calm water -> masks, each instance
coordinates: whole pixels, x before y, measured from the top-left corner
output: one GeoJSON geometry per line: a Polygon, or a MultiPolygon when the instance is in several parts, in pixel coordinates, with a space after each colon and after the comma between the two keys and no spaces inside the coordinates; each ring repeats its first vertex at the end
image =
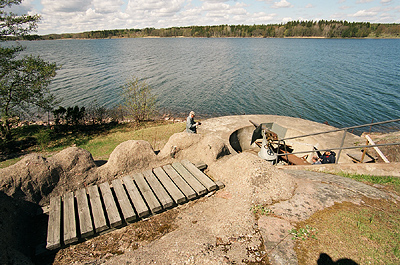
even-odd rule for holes
{"type": "Polygon", "coordinates": [[[273,114],[300,117],[341,127],[400,118],[400,40],[345,40],[323,39],[115,39],[111,40],[74,40],[23,42],[27,49],[27,53],[40,55],[46,60],[55,62],[62,67],[51,85],[51,90],[63,100],[62,106],[87,106],[95,100],[100,104],[110,107],[120,102],[119,94],[124,83],[133,75],[147,81],[157,96],[160,109],[170,110],[174,113],[188,113],[191,109],[204,116],[214,116],[238,114],[273,114]]]}

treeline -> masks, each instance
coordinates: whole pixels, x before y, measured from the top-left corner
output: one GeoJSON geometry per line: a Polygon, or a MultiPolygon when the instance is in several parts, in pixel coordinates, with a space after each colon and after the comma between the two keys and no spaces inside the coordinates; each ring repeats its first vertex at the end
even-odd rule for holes
{"type": "Polygon", "coordinates": [[[233,37],[283,38],[288,37],[310,37],[333,38],[400,38],[400,24],[380,24],[365,22],[355,22],[318,20],[320,21],[293,21],[282,24],[260,25],[234,25],[200,26],[178,27],[155,29],[157,28],[131,29],[124,29],[106,30],[69,34],[53,34],[41,36],[37,35],[33,35],[26,37],[32,40],[71,39],[95,39],[118,38],[164,37],[204,37],[208,38],[233,37]]]}

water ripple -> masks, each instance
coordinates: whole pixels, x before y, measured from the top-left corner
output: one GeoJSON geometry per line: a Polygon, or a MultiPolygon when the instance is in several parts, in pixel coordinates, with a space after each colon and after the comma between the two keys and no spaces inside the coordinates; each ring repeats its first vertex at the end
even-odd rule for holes
{"type": "Polygon", "coordinates": [[[320,122],[326,121],[335,126],[349,126],[381,120],[400,118],[400,40],[323,40],[301,39],[113,39],[111,40],[73,40],[24,42],[27,53],[40,55],[44,59],[56,62],[62,66],[50,87],[57,96],[63,99],[63,106],[83,105],[87,106],[95,100],[100,104],[110,107],[119,103],[121,87],[131,76],[136,76],[150,84],[158,98],[159,107],[179,113],[185,113],[193,109],[202,114],[210,116],[240,114],[273,114],[300,117],[320,122]]]}

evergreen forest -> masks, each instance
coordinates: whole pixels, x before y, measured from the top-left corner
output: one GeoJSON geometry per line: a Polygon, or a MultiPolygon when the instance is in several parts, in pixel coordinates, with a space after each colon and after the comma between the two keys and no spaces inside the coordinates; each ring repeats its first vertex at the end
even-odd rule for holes
{"type": "Polygon", "coordinates": [[[118,38],[164,37],[191,37],[214,38],[222,38],[226,37],[241,38],[255,37],[256,38],[287,38],[294,37],[299,38],[303,37],[308,38],[400,38],[400,24],[381,24],[365,22],[355,22],[318,20],[320,21],[293,21],[282,24],[258,25],[234,25],[200,26],[176,27],[158,29],[154,28],[134,29],[124,29],[104,30],[65,34],[33,35],[26,36],[23,38],[34,40],[69,39],[95,39],[118,38]]]}

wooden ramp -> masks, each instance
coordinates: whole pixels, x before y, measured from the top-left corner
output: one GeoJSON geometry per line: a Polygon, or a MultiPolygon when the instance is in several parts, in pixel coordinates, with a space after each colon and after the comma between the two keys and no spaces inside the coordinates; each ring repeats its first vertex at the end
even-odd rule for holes
{"type": "Polygon", "coordinates": [[[118,228],[147,216],[158,213],[167,209],[197,198],[217,189],[222,188],[223,184],[214,182],[187,159],[179,162],[130,175],[111,181],[111,185],[107,182],[91,186],[50,199],[50,206],[46,249],[53,250],[96,235],[108,229],[118,228]]]}

